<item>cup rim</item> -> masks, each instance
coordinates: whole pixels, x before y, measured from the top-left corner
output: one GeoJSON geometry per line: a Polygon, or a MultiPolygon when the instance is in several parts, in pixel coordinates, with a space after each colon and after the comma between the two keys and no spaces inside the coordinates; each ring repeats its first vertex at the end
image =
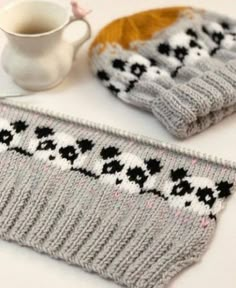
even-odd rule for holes
{"type": "Polygon", "coordinates": [[[40,33],[32,34],[26,34],[10,31],[0,26],[0,30],[12,36],[14,36],[24,38],[32,38],[43,37],[57,32],[63,29],[70,21],[71,16],[70,13],[69,9],[62,5],[61,4],[50,1],[44,0],[19,0],[16,2],[12,2],[0,8],[0,15],[9,10],[23,3],[41,3],[52,4],[56,6],[64,8],[64,9],[66,13],[66,20],[59,26],[49,31],[40,33]]]}

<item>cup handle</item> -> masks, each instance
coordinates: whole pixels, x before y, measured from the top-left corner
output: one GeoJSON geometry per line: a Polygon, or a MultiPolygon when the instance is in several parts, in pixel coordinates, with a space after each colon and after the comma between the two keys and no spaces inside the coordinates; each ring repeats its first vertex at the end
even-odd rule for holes
{"type": "Polygon", "coordinates": [[[74,47],[74,54],[73,59],[75,59],[78,51],[81,46],[88,40],[90,39],[91,35],[91,27],[89,22],[84,18],[79,18],[73,15],[70,19],[68,25],[67,23],[67,27],[72,23],[76,21],[81,21],[85,23],[86,25],[87,30],[86,30],[85,34],[82,38],[72,42],[72,44],[74,47]]]}

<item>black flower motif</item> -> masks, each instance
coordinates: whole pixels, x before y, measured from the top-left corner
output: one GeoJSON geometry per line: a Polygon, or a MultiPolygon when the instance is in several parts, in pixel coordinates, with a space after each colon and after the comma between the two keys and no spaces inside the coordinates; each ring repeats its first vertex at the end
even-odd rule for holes
{"type": "Polygon", "coordinates": [[[216,186],[218,191],[220,191],[219,196],[219,198],[226,198],[231,195],[231,191],[230,190],[233,186],[233,184],[231,183],[226,182],[228,181],[222,181],[216,184],[216,186]]]}
{"type": "Polygon", "coordinates": [[[50,150],[55,150],[56,146],[56,144],[52,141],[54,140],[43,140],[45,141],[40,141],[36,149],[37,150],[41,151],[50,150]]]}
{"type": "Polygon", "coordinates": [[[14,128],[17,134],[18,133],[19,133],[26,130],[29,125],[27,125],[25,121],[24,121],[18,120],[20,121],[17,121],[13,123],[10,124],[14,127],[14,128]]]}
{"type": "Polygon", "coordinates": [[[76,142],[79,147],[80,148],[82,153],[84,153],[88,151],[91,151],[94,146],[94,144],[92,140],[87,139],[83,139],[81,140],[77,140],[76,142]]]}
{"type": "Polygon", "coordinates": [[[205,188],[199,188],[196,193],[196,197],[197,196],[199,201],[202,202],[207,205],[211,208],[212,208],[216,200],[216,198],[214,196],[214,191],[211,189],[207,187],[205,188]]]}
{"type": "Polygon", "coordinates": [[[102,81],[109,81],[110,78],[107,72],[103,70],[101,70],[97,72],[97,77],[102,81]]]}
{"type": "Polygon", "coordinates": [[[148,160],[146,160],[144,161],[147,166],[147,168],[149,171],[150,175],[153,175],[160,172],[162,170],[163,166],[161,166],[161,162],[160,161],[153,158],[152,158],[148,160]]]}
{"type": "Polygon", "coordinates": [[[193,192],[194,188],[195,187],[191,187],[191,184],[187,181],[182,181],[178,184],[174,185],[174,186],[171,192],[171,195],[180,196],[184,196],[185,194],[189,194],[193,192]]]}
{"type": "Polygon", "coordinates": [[[186,170],[183,168],[179,168],[175,170],[171,170],[171,177],[172,181],[176,182],[177,181],[186,177],[187,175],[187,170],[186,170]]]}
{"type": "Polygon", "coordinates": [[[40,127],[38,127],[35,129],[35,133],[39,139],[44,137],[48,137],[50,135],[54,135],[54,132],[52,128],[44,126],[40,127]]]}
{"type": "Polygon", "coordinates": [[[59,154],[60,152],[61,157],[67,160],[73,164],[76,159],[77,159],[78,155],[74,146],[67,146],[65,147],[61,147],[59,150],[59,154]]]}
{"type": "Polygon", "coordinates": [[[188,50],[184,47],[177,46],[179,47],[176,47],[174,51],[175,53],[176,58],[180,60],[182,62],[183,62],[185,58],[188,54],[188,50]]]}
{"type": "Polygon", "coordinates": [[[137,184],[142,188],[144,184],[148,177],[145,175],[145,171],[143,171],[141,167],[136,167],[134,168],[129,168],[127,172],[127,175],[129,179],[131,182],[135,182],[137,184]]]}
{"type": "Polygon", "coordinates": [[[1,143],[5,144],[9,146],[12,140],[13,140],[13,136],[10,131],[4,129],[0,131],[0,143],[1,143]]]}
{"type": "Polygon", "coordinates": [[[158,52],[164,55],[165,55],[169,56],[171,48],[169,44],[167,43],[160,43],[158,47],[157,48],[158,52]]]}
{"type": "Polygon", "coordinates": [[[215,32],[212,34],[212,38],[213,40],[216,44],[220,45],[222,41],[224,38],[224,34],[220,32],[215,32]]]}
{"type": "Polygon", "coordinates": [[[123,169],[124,165],[120,164],[120,162],[116,160],[112,160],[111,162],[107,163],[104,164],[102,174],[114,174],[118,173],[123,169]]]}
{"type": "Polygon", "coordinates": [[[112,62],[112,66],[116,69],[123,71],[125,71],[125,66],[127,62],[120,59],[114,59],[112,62]]]}
{"type": "Polygon", "coordinates": [[[120,155],[121,153],[118,148],[113,146],[110,146],[106,148],[103,148],[100,154],[104,160],[111,158],[115,158],[113,157],[120,155]]]}
{"type": "Polygon", "coordinates": [[[131,73],[138,77],[138,78],[141,77],[142,74],[147,71],[147,70],[146,66],[141,64],[136,63],[132,65],[131,68],[131,73]]]}

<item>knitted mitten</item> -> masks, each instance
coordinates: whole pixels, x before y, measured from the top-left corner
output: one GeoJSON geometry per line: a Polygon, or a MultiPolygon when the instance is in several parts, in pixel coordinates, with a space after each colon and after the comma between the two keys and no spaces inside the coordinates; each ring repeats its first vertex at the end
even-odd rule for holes
{"type": "Polygon", "coordinates": [[[72,264],[79,265],[87,271],[95,272],[104,277],[130,288],[164,288],[177,273],[200,259],[207,247],[215,231],[217,218],[224,205],[226,199],[233,191],[235,184],[235,165],[164,144],[151,140],[76,120],[42,114],[36,110],[32,110],[2,103],[0,109],[0,238],[18,243],[72,264]]]}
{"type": "Polygon", "coordinates": [[[124,101],[152,112],[167,128],[174,135],[181,138],[188,137],[205,129],[235,111],[236,93],[236,57],[235,48],[236,44],[234,31],[235,27],[233,20],[200,10],[195,10],[191,8],[179,7],[153,10],[118,19],[107,26],[98,35],[91,47],[91,63],[93,71],[109,90],[124,101]],[[209,37],[218,26],[224,27],[223,41],[219,44],[216,36],[209,37]],[[221,22],[221,26],[214,21],[221,22]]]}

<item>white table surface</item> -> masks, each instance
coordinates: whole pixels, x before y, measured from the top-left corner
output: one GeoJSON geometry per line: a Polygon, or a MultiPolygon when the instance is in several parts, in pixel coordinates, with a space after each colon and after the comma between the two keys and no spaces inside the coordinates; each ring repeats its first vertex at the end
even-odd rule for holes
{"type": "MultiPolygon", "coordinates": [[[[170,142],[207,153],[217,155],[223,158],[236,161],[236,115],[231,116],[219,124],[196,136],[184,141],[178,141],[169,135],[153,116],[128,106],[109,94],[95,78],[91,75],[88,64],[87,53],[89,42],[80,51],[75,64],[68,78],[58,87],[53,90],[16,99],[31,104],[72,115],[151,137],[161,140],[170,142]]],[[[0,287],[7,288],[43,288],[114,288],[119,286],[111,282],[85,272],[79,268],[70,266],[63,262],[54,260],[47,256],[38,254],[30,249],[21,247],[15,244],[0,241],[0,287]]],[[[224,287],[231,288],[236,288],[236,196],[234,195],[229,201],[219,220],[218,227],[214,238],[207,252],[199,263],[183,272],[168,286],[172,288],[220,288],[224,287]]],[[[236,0],[188,0],[184,1],[171,0],[84,0],[79,3],[94,10],[88,17],[93,29],[94,36],[100,28],[117,17],[139,11],[159,7],[184,4],[207,8],[236,17],[236,0]]]]}

